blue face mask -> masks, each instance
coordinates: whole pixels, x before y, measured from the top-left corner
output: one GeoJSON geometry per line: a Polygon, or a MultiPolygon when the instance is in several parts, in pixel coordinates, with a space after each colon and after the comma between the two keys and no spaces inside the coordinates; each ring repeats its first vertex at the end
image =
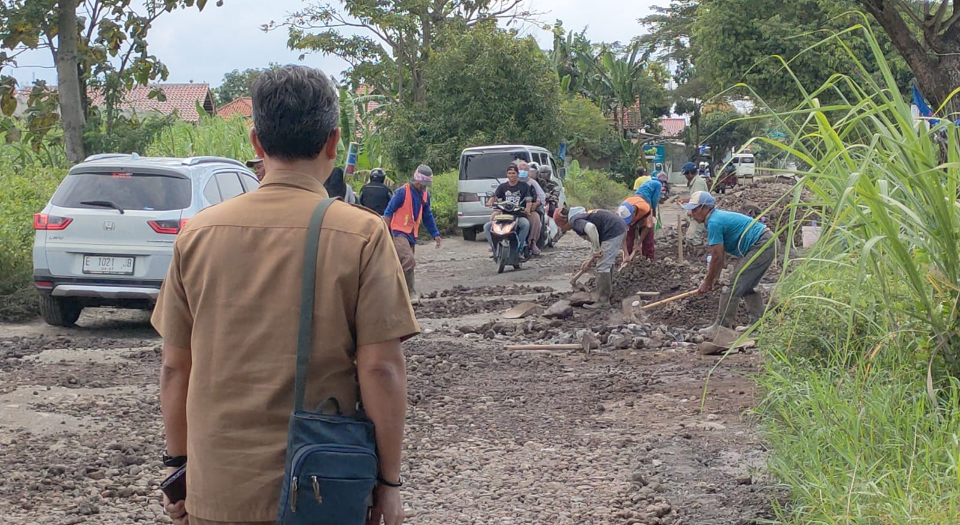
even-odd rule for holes
{"type": "Polygon", "coordinates": [[[519,178],[522,179],[527,179],[528,177],[528,171],[526,170],[523,170],[519,171],[519,178]]]}

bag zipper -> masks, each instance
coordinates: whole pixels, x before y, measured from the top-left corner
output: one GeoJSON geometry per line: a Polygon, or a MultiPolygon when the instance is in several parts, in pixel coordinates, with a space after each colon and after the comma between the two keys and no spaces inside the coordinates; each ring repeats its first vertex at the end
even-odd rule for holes
{"type": "Polygon", "coordinates": [[[364,454],[372,457],[376,459],[377,455],[368,449],[362,447],[347,445],[312,445],[314,446],[305,447],[294,456],[293,461],[292,473],[298,473],[304,458],[311,453],[320,450],[335,452],[343,452],[357,454],[364,454]]]}

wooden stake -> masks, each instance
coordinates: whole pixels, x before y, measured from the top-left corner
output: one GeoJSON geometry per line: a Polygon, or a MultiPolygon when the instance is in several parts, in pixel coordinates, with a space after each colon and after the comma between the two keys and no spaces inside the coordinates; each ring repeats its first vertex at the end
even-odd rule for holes
{"type": "Polygon", "coordinates": [[[684,237],[682,229],[682,219],[680,214],[678,214],[677,219],[678,245],[678,262],[682,262],[684,259],[683,249],[684,241],[684,237]]]}

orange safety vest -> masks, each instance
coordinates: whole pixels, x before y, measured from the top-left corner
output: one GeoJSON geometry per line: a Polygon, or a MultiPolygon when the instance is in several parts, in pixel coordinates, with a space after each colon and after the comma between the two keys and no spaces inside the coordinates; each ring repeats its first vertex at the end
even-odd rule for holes
{"type": "Polygon", "coordinates": [[[427,189],[423,190],[420,213],[414,218],[412,198],[410,196],[414,188],[408,183],[403,186],[405,189],[404,201],[400,208],[395,212],[391,220],[390,227],[391,230],[412,235],[417,235],[419,231],[419,225],[428,196],[427,189]]]}
{"type": "Polygon", "coordinates": [[[637,224],[643,219],[649,217],[651,220],[648,220],[646,226],[652,225],[651,207],[643,197],[634,195],[634,196],[627,197],[625,201],[634,207],[633,213],[633,217],[631,221],[631,225],[637,224]]]}

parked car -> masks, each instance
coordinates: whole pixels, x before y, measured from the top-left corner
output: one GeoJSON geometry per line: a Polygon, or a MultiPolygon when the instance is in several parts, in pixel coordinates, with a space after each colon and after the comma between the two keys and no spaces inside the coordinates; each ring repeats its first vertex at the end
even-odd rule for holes
{"type": "Polygon", "coordinates": [[[141,157],[135,154],[104,154],[90,157],[72,168],[43,210],[34,216],[35,240],[33,254],[35,285],[38,291],[41,315],[49,325],[73,326],[85,307],[112,307],[148,309],[155,303],[172,257],[174,240],[186,221],[202,209],[257,188],[259,184],[254,174],[238,161],[219,157],[165,158],[141,157]]]}
{"type": "Polygon", "coordinates": [[[458,225],[465,240],[475,241],[478,233],[482,231],[484,224],[490,220],[492,209],[486,206],[486,202],[501,183],[506,182],[506,169],[511,162],[520,159],[542,165],[550,165],[553,171],[552,181],[556,183],[560,190],[559,206],[563,207],[566,203],[562,180],[563,175],[550,151],[541,147],[525,145],[497,145],[466,148],[461,154],[458,185],[458,225]]]}

